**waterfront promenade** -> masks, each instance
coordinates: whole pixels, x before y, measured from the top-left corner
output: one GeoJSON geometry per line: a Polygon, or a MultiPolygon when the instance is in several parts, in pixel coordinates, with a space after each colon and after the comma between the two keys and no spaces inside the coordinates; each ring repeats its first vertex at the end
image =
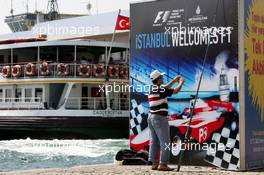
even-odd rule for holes
{"type": "MultiPolygon", "coordinates": [[[[147,174],[156,175],[160,175],[164,174],[169,175],[175,174],[186,175],[192,175],[196,174],[203,175],[243,175],[257,175],[264,174],[264,170],[260,171],[248,172],[238,172],[221,170],[217,168],[211,167],[186,166],[182,166],[181,171],[180,173],[176,172],[176,170],[171,172],[162,172],[150,170],[150,166],[123,166],[110,164],[106,164],[104,165],[97,165],[83,166],[68,168],[60,168],[46,169],[30,170],[24,171],[4,172],[0,173],[0,175],[114,175],[118,174],[131,175],[149,175],[147,174]]],[[[176,168],[176,166],[172,164],[172,167],[176,168]]]]}

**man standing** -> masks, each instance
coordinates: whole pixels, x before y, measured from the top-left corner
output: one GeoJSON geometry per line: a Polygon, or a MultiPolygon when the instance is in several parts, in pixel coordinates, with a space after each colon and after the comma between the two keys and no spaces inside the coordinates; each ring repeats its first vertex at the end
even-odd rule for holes
{"type": "Polygon", "coordinates": [[[167,165],[169,161],[170,151],[167,147],[170,143],[170,136],[168,120],[168,108],[167,97],[172,96],[170,95],[176,94],[180,91],[185,81],[184,79],[179,76],[177,76],[170,82],[166,85],[162,85],[163,83],[163,77],[164,73],[160,73],[157,69],[150,74],[151,81],[152,79],[153,84],[150,89],[148,97],[149,105],[150,109],[149,111],[150,113],[148,119],[148,124],[150,131],[150,142],[149,159],[152,163],[152,170],[166,171],[170,171],[174,170],[167,165]],[[180,84],[174,89],[172,89],[172,86],[177,82],[180,84]],[[158,160],[158,153],[160,150],[160,160],[158,160]]]}

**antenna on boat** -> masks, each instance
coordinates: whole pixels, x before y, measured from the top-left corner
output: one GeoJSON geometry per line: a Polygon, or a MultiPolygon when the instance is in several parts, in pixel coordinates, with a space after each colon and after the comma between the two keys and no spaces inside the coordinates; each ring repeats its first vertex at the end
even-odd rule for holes
{"type": "Polygon", "coordinates": [[[37,0],[35,0],[35,11],[37,14],[38,11],[37,0]]]}
{"type": "Polygon", "coordinates": [[[26,13],[29,13],[29,9],[28,0],[25,1],[27,2],[23,1],[22,3],[23,7],[24,5],[26,9],[26,13]]]}
{"type": "Polygon", "coordinates": [[[37,0],[35,0],[35,13],[37,16],[36,20],[36,24],[39,24],[40,22],[40,11],[38,11],[38,7],[37,0]]]}
{"type": "Polygon", "coordinates": [[[91,15],[92,4],[90,2],[89,0],[89,2],[86,6],[86,8],[88,11],[88,15],[91,15]]]}
{"type": "Polygon", "coordinates": [[[91,15],[92,3],[89,1],[85,1],[87,2],[82,2],[80,3],[85,3],[86,4],[86,8],[88,13],[86,14],[91,15]]]}
{"type": "Polygon", "coordinates": [[[11,0],[11,8],[10,11],[12,17],[14,13],[13,4],[13,0],[11,0]]]}
{"type": "Polygon", "coordinates": [[[50,20],[54,20],[59,19],[59,8],[57,0],[50,0],[48,1],[47,10],[47,19],[50,20]]]}
{"type": "Polygon", "coordinates": [[[98,0],[96,0],[96,10],[98,16],[98,0]]]}
{"type": "Polygon", "coordinates": [[[29,10],[28,0],[26,2],[26,10],[28,14],[29,10]]]}

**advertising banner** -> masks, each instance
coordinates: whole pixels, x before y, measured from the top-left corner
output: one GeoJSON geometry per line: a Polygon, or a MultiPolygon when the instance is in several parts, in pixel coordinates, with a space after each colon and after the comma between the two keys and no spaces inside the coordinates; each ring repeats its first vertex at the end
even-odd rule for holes
{"type": "Polygon", "coordinates": [[[264,102],[264,93],[263,89],[264,73],[264,10],[264,0],[244,0],[244,36],[245,58],[245,84],[244,82],[245,90],[245,169],[250,169],[263,168],[264,166],[264,102]]]}
{"type": "Polygon", "coordinates": [[[186,1],[178,0],[164,0],[131,4],[130,10],[131,24],[131,45],[130,76],[131,100],[130,123],[130,148],[139,151],[149,149],[149,130],[147,120],[149,112],[148,94],[151,83],[150,73],[155,70],[166,73],[164,76],[164,83],[168,83],[177,75],[184,77],[186,81],[182,89],[179,93],[168,98],[169,121],[171,138],[170,151],[171,149],[171,162],[176,164],[179,154],[179,150],[184,149],[186,150],[183,163],[188,164],[197,165],[212,164],[219,167],[231,170],[239,170],[239,102],[238,98],[239,88],[238,53],[238,0],[190,0],[186,1]],[[190,120],[190,113],[200,78],[202,78],[199,94],[194,110],[193,120],[190,125],[191,129],[190,139],[185,141],[184,136],[190,120]],[[202,70],[204,58],[206,62],[203,75],[202,70]]]}

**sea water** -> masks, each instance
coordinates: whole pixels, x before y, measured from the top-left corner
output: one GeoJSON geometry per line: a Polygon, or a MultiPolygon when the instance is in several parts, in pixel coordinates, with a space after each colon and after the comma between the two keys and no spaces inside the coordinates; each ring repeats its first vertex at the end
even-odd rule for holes
{"type": "Polygon", "coordinates": [[[0,141],[0,171],[5,171],[22,170],[42,168],[55,168],[97,164],[113,163],[116,152],[122,149],[129,149],[129,139],[119,139],[85,140],[35,140],[27,138],[29,139],[20,140],[0,141]]]}

